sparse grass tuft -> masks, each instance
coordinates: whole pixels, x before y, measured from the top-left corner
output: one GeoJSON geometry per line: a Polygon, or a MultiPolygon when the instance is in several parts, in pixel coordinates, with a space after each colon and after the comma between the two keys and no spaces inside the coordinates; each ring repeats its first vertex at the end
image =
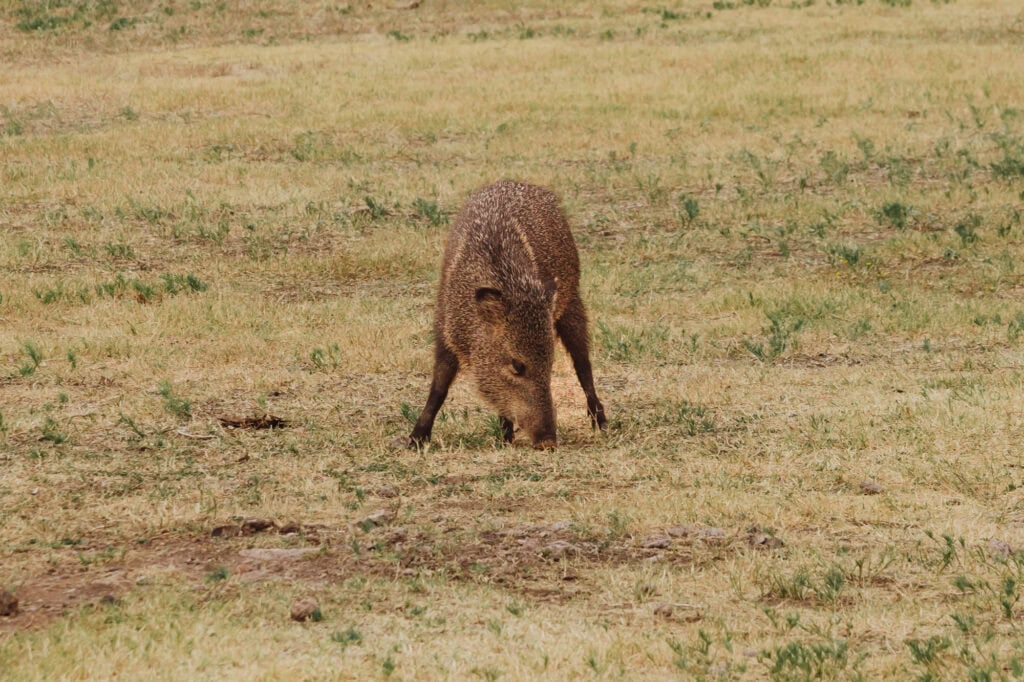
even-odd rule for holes
{"type": "Polygon", "coordinates": [[[655,324],[648,328],[641,328],[613,327],[600,319],[597,323],[598,341],[599,345],[609,360],[627,363],[635,362],[644,356],[657,358],[661,355],[668,338],[668,328],[655,324]]]}
{"type": "Polygon", "coordinates": [[[421,198],[417,198],[412,205],[418,216],[424,219],[433,227],[440,227],[448,223],[448,214],[439,208],[436,201],[429,201],[421,198]]]}
{"type": "Polygon", "coordinates": [[[166,380],[162,380],[158,386],[158,393],[164,400],[164,409],[169,413],[181,419],[187,420],[191,419],[191,402],[174,394],[171,383],[166,380]]]}
{"type": "Polygon", "coordinates": [[[341,631],[336,631],[331,634],[331,641],[340,644],[344,647],[361,643],[363,638],[362,634],[358,630],[353,627],[349,627],[347,630],[341,631]]]}
{"type": "Polygon", "coordinates": [[[826,250],[833,262],[843,261],[850,267],[854,267],[861,263],[863,252],[862,247],[855,245],[849,245],[829,244],[826,250]]]}
{"type": "Polygon", "coordinates": [[[807,321],[804,317],[795,314],[783,308],[764,312],[770,324],[762,331],[767,337],[766,342],[743,339],[743,347],[761,361],[769,363],[776,361],[785,351],[796,344],[796,334],[803,328],[807,321]]]}
{"type": "Polygon", "coordinates": [[[41,431],[41,439],[52,443],[58,445],[65,443],[68,439],[67,435],[60,431],[58,423],[51,416],[46,416],[41,431]]]}
{"type": "Polygon", "coordinates": [[[700,207],[697,199],[682,193],[679,198],[681,209],[679,213],[680,220],[687,225],[691,224],[696,220],[700,213],[700,207]]]}
{"type": "Polygon", "coordinates": [[[19,373],[22,377],[33,375],[43,361],[43,356],[33,341],[24,341],[22,344],[22,350],[28,359],[19,366],[19,373]]]}
{"type": "Polygon", "coordinates": [[[887,223],[896,228],[901,230],[906,228],[908,224],[908,220],[911,214],[911,207],[898,202],[888,202],[881,207],[878,218],[880,223],[887,223]]]}
{"type": "Polygon", "coordinates": [[[229,571],[225,566],[221,565],[214,568],[207,574],[206,578],[208,582],[220,582],[228,579],[229,575],[229,571]]]}

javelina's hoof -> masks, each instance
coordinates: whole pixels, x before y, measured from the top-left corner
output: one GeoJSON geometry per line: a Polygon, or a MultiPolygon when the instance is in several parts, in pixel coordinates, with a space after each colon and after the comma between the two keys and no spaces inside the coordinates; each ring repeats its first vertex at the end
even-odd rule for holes
{"type": "Polygon", "coordinates": [[[603,405],[598,401],[594,409],[590,410],[590,414],[592,425],[602,431],[606,429],[607,421],[603,405]]]}
{"type": "Polygon", "coordinates": [[[533,444],[533,448],[537,450],[552,450],[556,448],[556,440],[552,438],[553,439],[545,439],[538,441],[533,444]]]}
{"type": "Polygon", "coordinates": [[[399,449],[409,449],[414,450],[426,443],[422,443],[408,436],[396,436],[389,443],[392,448],[399,449]]]}

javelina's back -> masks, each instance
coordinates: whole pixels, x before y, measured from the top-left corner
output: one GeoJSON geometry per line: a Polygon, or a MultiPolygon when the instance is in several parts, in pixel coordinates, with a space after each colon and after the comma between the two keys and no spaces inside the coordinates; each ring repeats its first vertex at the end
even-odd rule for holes
{"type": "MultiPolygon", "coordinates": [[[[471,196],[452,226],[444,256],[438,306],[438,330],[456,347],[464,346],[466,330],[460,328],[461,312],[471,313],[476,288],[490,286],[514,296],[529,296],[531,285],[557,283],[553,313],[554,319],[560,318],[569,302],[575,297],[579,282],[579,260],[573,237],[555,194],[545,188],[518,182],[503,180],[483,188],[471,196]]],[[[465,325],[476,326],[467,319],[465,325]]]]}

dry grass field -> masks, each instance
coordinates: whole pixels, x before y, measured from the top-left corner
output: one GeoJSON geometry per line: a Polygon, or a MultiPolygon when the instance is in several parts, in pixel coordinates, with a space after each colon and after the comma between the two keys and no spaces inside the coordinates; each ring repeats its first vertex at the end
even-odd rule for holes
{"type": "Polygon", "coordinates": [[[0,679],[879,679],[1012,679],[1024,676],[1024,21],[1020,0],[746,0],[357,3],[275,0],[5,0],[0,8],[0,587],[19,599],[19,613],[0,617],[0,679]],[[580,248],[598,388],[611,420],[606,434],[591,432],[571,365],[560,351],[553,380],[561,446],[553,453],[500,445],[497,419],[458,381],[426,450],[405,452],[388,445],[415,420],[430,383],[432,303],[446,227],[470,191],[503,176],[547,184],[561,195],[580,248]],[[308,622],[293,622],[289,610],[301,598],[319,605],[308,622]]]}

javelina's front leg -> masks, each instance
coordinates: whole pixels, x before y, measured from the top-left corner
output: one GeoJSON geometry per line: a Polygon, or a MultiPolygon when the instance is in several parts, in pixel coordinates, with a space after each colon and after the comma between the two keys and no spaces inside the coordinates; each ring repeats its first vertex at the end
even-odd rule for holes
{"type": "Polygon", "coordinates": [[[426,404],[418,419],[414,428],[408,439],[407,447],[415,447],[430,441],[433,426],[437,413],[445,400],[450,386],[458,371],[459,365],[457,357],[444,344],[442,340],[438,337],[435,347],[435,360],[432,383],[426,404]]]}
{"type": "Polygon", "coordinates": [[[597,396],[593,380],[590,360],[586,313],[581,299],[577,296],[567,307],[561,318],[555,324],[556,330],[572,360],[576,374],[587,398],[587,410],[593,425],[603,430],[607,422],[603,406],[597,396]]]}

